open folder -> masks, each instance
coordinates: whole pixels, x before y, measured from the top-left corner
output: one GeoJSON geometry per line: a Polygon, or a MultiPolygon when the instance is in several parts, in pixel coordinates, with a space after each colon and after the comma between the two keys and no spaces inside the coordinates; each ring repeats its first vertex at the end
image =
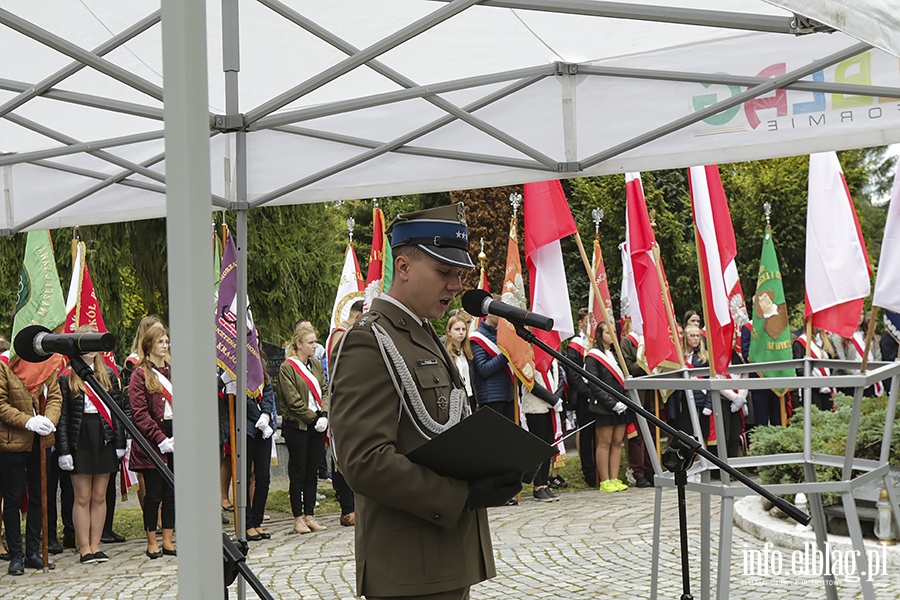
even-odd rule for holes
{"type": "Polygon", "coordinates": [[[445,476],[467,481],[511,471],[518,471],[524,474],[534,473],[539,465],[559,452],[555,448],[491,409],[482,408],[441,434],[422,445],[407,455],[410,460],[445,476]]]}

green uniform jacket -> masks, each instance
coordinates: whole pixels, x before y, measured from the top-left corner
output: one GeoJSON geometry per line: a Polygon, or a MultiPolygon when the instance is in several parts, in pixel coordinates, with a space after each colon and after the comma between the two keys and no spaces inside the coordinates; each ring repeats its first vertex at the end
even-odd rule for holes
{"type": "MultiPolygon", "coordinates": [[[[290,364],[288,359],[280,365],[277,393],[277,411],[282,420],[289,420],[298,423],[300,430],[305,430],[317,420],[317,412],[310,409],[309,404],[311,392],[307,383],[290,364]]],[[[318,381],[322,392],[321,403],[321,411],[326,413],[329,409],[328,395],[323,366],[317,359],[313,358],[309,362],[308,367],[318,381]]]]}
{"type": "MultiPolygon", "coordinates": [[[[11,452],[31,452],[36,434],[26,428],[26,423],[33,415],[40,414],[39,399],[42,388],[37,395],[32,395],[22,382],[4,362],[0,361],[0,451],[11,452]]],[[[46,406],[44,414],[55,426],[58,422],[61,414],[62,397],[55,372],[44,384],[47,390],[46,406]]],[[[55,442],[55,435],[51,433],[46,438],[46,445],[49,449],[55,442]]]]}
{"type": "Polygon", "coordinates": [[[356,497],[356,562],[358,595],[387,596],[426,595],[467,587],[495,575],[495,569],[486,510],[463,511],[469,488],[466,482],[442,476],[407,459],[405,455],[427,441],[411,421],[395,389],[371,327],[376,323],[390,335],[416,383],[426,409],[438,423],[446,423],[450,416],[445,402],[454,387],[463,388],[457,371],[436,337],[400,308],[385,300],[375,299],[370,313],[365,313],[347,333],[332,371],[331,420],[335,450],[340,468],[356,497]]]}

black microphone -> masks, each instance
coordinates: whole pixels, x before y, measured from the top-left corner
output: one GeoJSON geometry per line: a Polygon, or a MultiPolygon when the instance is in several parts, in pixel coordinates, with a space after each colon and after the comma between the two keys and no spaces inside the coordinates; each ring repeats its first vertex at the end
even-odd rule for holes
{"type": "Polygon", "coordinates": [[[528,311],[493,299],[489,293],[483,290],[475,289],[465,293],[462,298],[463,309],[474,316],[485,316],[489,314],[504,318],[514,324],[521,324],[550,332],[553,328],[553,319],[549,317],[528,311]]]}
{"type": "Polygon", "coordinates": [[[25,328],[17,334],[14,340],[14,347],[16,355],[25,361],[35,363],[45,361],[56,353],[68,356],[92,352],[105,352],[114,350],[116,345],[116,337],[110,333],[92,333],[54,334],[48,329],[39,325],[32,325],[25,328]]]}

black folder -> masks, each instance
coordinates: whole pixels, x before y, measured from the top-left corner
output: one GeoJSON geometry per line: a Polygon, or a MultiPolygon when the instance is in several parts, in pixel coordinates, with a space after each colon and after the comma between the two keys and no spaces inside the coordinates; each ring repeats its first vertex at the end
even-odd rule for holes
{"type": "Polygon", "coordinates": [[[512,471],[533,475],[539,465],[559,452],[554,447],[491,409],[482,408],[441,434],[422,445],[407,455],[410,460],[445,476],[468,481],[512,471]]]}

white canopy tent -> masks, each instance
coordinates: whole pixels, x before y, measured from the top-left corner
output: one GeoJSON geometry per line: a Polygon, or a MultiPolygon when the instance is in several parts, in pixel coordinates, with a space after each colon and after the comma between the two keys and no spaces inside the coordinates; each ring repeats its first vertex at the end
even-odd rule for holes
{"type": "MultiPolygon", "coordinates": [[[[178,580],[184,597],[218,596],[221,572],[201,561],[201,550],[218,541],[218,523],[212,528],[214,459],[200,451],[214,437],[203,432],[213,400],[211,326],[207,315],[209,211],[217,207],[238,210],[237,246],[245,253],[246,209],[267,204],[287,204],[511,184],[548,179],[736,161],[900,142],[900,62],[897,58],[898,22],[884,0],[813,0],[776,3],[795,6],[804,18],[760,0],[661,0],[650,6],[633,0],[345,0],[341,2],[257,0],[209,2],[134,0],[129,2],[4,0],[0,6],[0,45],[6,53],[0,69],[0,179],[4,195],[0,233],[169,216],[170,288],[176,387],[207,402],[181,403],[178,430],[197,433],[181,447],[198,450],[196,462],[180,461],[179,528],[182,533],[181,567],[195,576],[178,580]],[[163,102],[163,64],[167,103],[163,102]]],[[[246,260],[241,261],[239,293],[246,290],[246,260]]]]}

